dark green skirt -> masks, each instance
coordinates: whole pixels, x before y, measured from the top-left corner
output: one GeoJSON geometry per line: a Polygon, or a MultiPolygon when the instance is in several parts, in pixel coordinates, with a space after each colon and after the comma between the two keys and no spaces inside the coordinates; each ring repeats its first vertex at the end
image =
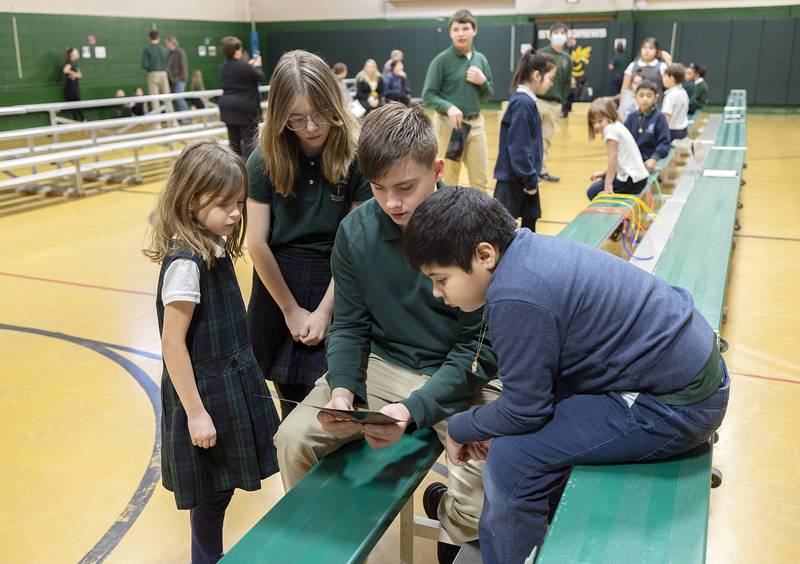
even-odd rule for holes
{"type": "Polygon", "coordinates": [[[260,489],[260,481],[278,472],[277,457],[272,439],[280,423],[271,400],[259,396],[270,396],[269,392],[251,349],[248,345],[232,355],[222,358],[193,365],[199,395],[216,428],[217,440],[215,447],[204,449],[192,445],[186,413],[165,369],[162,379],[162,444],[161,461],[163,485],[174,493],[178,509],[191,509],[211,494],[237,488],[250,491],[260,489]]]}

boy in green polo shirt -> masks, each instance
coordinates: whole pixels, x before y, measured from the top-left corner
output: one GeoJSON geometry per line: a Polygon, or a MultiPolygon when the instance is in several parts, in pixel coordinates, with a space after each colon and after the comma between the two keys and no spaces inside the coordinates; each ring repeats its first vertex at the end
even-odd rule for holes
{"type": "Polygon", "coordinates": [[[557,121],[561,115],[562,107],[566,101],[569,93],[573,66],[571,56],[564,51],[567,40],[568,29],[564,23],[555,23],[549,30],[550,45],[539,50],[538,53],[547,54],[555,59],[557,66],[557,70],[551,89],[543,95],[537,97],[537,104],[542,120],[542,135],[544,147],[544,157],[540,179],[551,182],[558,182],[560,178],[549,174],[548,162],[549,158],[549,150],[552,143],[552,139],[557,130],[557,121]]]}
{"type": "MultiPolygon", "coordinates": [[[[160,45],[160,39],[159,32],[155,30],[151,30],[148,35],[150,41],[147,47],[143,50],[142,57],[142,67],[147,71],[148,95],[168,94],[171,93],[168,76],[167,69],[169,65],[169,53],[164,47],[160,45]]],[[[167,99],[164,103],[167,112],[173,112],[172,101],[167,99]]],[[[160,106],[158,101],[152,102],[154,110],[160,106]]]]}
{"type": "Polygon", "coordinates": [[[481,114],[481,102],[489,102],[493,92],[492,72],[487,58],[473,48],[473,42],[478,30],[477,23],[470,10],[459,10],[450,18],[449,29],[452,45],[437,55],[430,63],[423,88],[423,103],[436,111],[439,155],[444,155],[454,130],[461,128],[464,123],[470,127],[459,160],[445,160],[444,182],[448,184],[458,185],[462,162],[466,165],[471,186],[488,193],[489,185],[488,152],[484,118],[481,114]]]}
{"type": "MultiPolygon", "coordinates": [[[[348,442],[364,437],[375,450],[397,443],[409,426],[434,427],[443,442],[447,418],[471,405],[490,401],[500,394],[496,384],[486,384],[496,376],[496,356],[489,345],[481,311],[464,314],[434,298],[430,280],[409,266],[402,253],[403,231],[417,205],[436,191],[445,163],[436,157],[436,137],[432,122],[421,107],[391,103],[370,113],[363,124],[357,150],[363,174],[370,180],[374,197],[350,213],[341,223],[335,241],[331,262],[335,289],[333,322],[327,342],[328,373],[318,381],[304,403],[350,410],[357,405],[382,412],[402,422],[390,425],[355,425],[303,407],[294,410],[283,422],[275,438],[285,490],[291,489],[318,460],[348,442]]],[[[431,501],[426,499],[426,512],[440,520],[440,556],[455,552],[454,547],[477,538],[477,526],[483,503],[481,462],[462,467],[449,466],[449,488],[441,487],[431,501]]]]}

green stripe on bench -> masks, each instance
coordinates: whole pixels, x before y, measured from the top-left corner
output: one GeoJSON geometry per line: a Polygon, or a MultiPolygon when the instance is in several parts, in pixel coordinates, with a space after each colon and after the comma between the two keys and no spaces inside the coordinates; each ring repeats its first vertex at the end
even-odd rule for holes
{"type": "Polygon", "coordinates": [[[404,437],[393,447],[374,451],[362,440],[351,443],[324,458],[258,522],[223,558],[224,564],[337,563],[361,562],[367,557],[442,452],[442,447],[433,429],[422,429],[404,437]]]}

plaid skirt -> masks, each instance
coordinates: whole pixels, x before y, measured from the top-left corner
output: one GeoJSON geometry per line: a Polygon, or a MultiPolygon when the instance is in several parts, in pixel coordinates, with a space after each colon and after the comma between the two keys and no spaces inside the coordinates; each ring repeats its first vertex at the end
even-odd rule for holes
{"type": "Polygon", "coordinates": [[[199,395],[216,428],[217,440],[215,447],[207,449],[192,446],[186,414],[166,370],[162,377],[162,441],[161,458],[163,486],[174,493],[178,509],[191,509],[215,493],[237,488],[250,491],[260,489],[262,480],[278,472],[277,458],[273,440],[279,421],[272,401],[258,395],[269,396],[269,392],[249,345],[229,356],[195,364],[193,368],[199,395]]]}
{"type": "MultiPolygon", "coordinates": [[[[252,291],[247,313],[248,326],[255,356],[264,375],[267,379],[283,384],[301,384],[310,386],[327,371],[324,342],[314,346],[308,346],[293,340],[280,309],[254,270],[252,291]]],[[[273,252],[286,284],[300,307],[312,312],[319,306],[331,281],[330,254],[306,250],[288,249],[273,252]]]]}

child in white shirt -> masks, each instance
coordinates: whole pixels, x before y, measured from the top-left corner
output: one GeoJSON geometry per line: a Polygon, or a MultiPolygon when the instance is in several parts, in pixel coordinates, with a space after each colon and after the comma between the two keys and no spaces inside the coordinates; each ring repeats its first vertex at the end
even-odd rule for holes
{"type": "Polygon", "coordinates": [[[644,189],[648,176],[637,144],[630,132],[620,120],[612,98],[598,98],[592,102],[588,114],[589,138],[594,139],[596,135],[602,133],[608,156],[607,170],[594,173],[590,178],[595,182],[587,191],[587,195],[591,201],[602,192],[611,193],[638,194],[644,189]]]}
{"type": "Polygon", "coordinates": [[[680,64],[670,64],[664,71],[662,80],[666,89],[661,110],[669,124],[671,140],[682,139],[688,135],[688,128],[689,98],[682,85],[685,75],[685,68],[680,64]]]}

